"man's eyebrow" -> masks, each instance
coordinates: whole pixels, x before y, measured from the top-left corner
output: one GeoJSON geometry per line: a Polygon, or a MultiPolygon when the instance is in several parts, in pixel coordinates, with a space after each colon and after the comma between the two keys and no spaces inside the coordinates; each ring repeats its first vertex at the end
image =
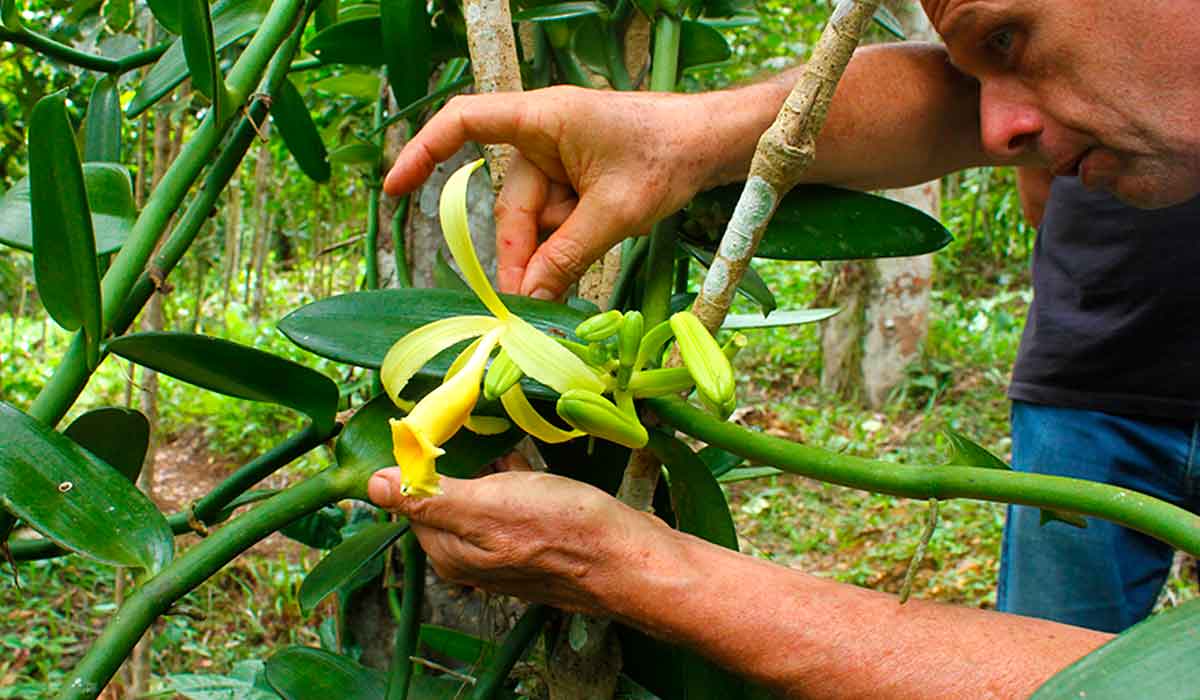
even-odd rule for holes
{"type": "Polygon", "coordinates": [[[973,28],[978,20],[978,14],[976,9],[972,8],[968,8],[961,11],[954,13],[951,20],[940,32],[944,42],[948,44],[957,36],[973,28]]]}

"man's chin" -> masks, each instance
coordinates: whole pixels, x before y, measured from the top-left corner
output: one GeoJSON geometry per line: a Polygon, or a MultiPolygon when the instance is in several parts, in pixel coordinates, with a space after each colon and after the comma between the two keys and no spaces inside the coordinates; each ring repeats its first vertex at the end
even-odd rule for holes
{"type": "MultiPolygon", "coordinates": [[[[1184,203],[1200,195],[1200,179],[1184,180],[1140,175],[1138,176],[1119,176],[1109,181],[1096,183],[1098,187],[1109,191],[1124,203],[1142,209],[1159,209],[1184,203]]],[[[1084,183],[1091,188],[1091,183],[1084,183]]]]}

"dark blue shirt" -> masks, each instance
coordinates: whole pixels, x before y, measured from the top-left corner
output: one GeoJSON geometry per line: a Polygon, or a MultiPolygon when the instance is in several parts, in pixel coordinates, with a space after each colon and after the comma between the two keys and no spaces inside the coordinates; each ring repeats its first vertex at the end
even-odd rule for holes
{"type": "Polygon", "coordinates": [[[1178,206],[1155,210],[1141,210],[1125,205],[1107,193],[1087,191],[1076,178],[1055,178],[1035,247],[1033,266],[1034,293],[1009,391],[1010,398],[1036,403],[1140,416],[1183,419],[1200,419],[1200,197],[1178,206]]]}

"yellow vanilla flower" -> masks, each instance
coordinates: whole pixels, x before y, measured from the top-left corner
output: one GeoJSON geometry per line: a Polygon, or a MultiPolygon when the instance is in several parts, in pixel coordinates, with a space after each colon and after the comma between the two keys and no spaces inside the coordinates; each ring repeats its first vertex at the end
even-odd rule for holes
{"type": "MultiPolygon", "coordinates": [[[[432,465],[441,452],[439,446],[465,424],[477,399],[485,364],[494,347],[498,344],[523,373],[560,393],[576,388],[603,394],[610,386],[612,378],[602,377],[574,354],[506,308],[486,277],[474,250],[467,222],[467,187],[471,175],[484,162],[480,160],[459,169],[448,179],[440,198],[440,216],[445,240],[469,287],[492,315],[459,316],[442,319],[416,329],[396,342],[385,357],[379,373],[386,392],[398,406],[407,407],[400,393],[418,370],[446,348],[468,339],[483,337],[463,353],[448,373],[443,385],[416,404],[407,418],[392,423],[396,460],[405,471],[405,484],[413,495],[436,493],[437,478],[432,465]],[[464,357],[468,357],[465,365],[457,369],[464,357]]],[[[517,383],[502,396],[502,402],[513,421],[527,433],[549,442],[559,442],[585,434],[579,431],[560,430],[541,417],[531,406],[517,383]]],[[[497,428],[496,419],[470,418],[482,432],[497,428]]]]}
{"type": "Polygon", "coordinates": [[[391,419],[393,455],[403,474],[402,491],[405,495],[420,497],[439,494],[435,460],[445,452],[439,447],[467,423],[479,397],[480,386],[489,355],[495,347],[499,334],[499,328],[489,333],[478,343],[466,364],[448,380],[415,404],[407,416],[399,420],[391,419]]]}

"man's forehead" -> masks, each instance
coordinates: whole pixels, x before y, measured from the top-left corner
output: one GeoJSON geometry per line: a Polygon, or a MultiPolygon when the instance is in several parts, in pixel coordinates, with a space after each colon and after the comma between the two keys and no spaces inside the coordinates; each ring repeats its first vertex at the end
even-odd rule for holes
{"type": "Polygon", "coordinates": [[[966,29],[977,19],[980,13],[998,13],[1014,5],[1013,0],[922,0],[922,4],[929,19],[933,26],[948,42],[952,37],[947,34],[954,34],[966,29]]]}

